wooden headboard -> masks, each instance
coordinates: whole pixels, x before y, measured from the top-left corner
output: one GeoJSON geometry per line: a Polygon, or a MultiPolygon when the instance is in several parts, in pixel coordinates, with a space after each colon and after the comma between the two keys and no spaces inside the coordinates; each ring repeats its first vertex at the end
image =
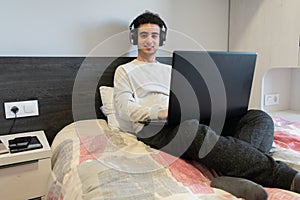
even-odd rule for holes
{"type": "MultiPolygon", "coordinates": [[[[16,133],[39,130],[44,130],[50,145],[56,134],[65,126],[75,121],[79,120],[99,118],[106,119],[100,110],[101,102],[98,88],[100,85],[113,86],[113,75],[116,67],[133,59],[132,57],[94,57],[90,58],[80,57],[0,57],[0,102],[3,106],[0,106],[0,135],[7,135],[13,123],[13,119],[5,119],[4,102],[9,102],[31,100],[38,100],[39,104],[39,116],[16,119],[15,123],[12,129],[11,134],[16,133]]],[[[171,64],[171,58],[158,58],[163,63],[171,64]]]]}

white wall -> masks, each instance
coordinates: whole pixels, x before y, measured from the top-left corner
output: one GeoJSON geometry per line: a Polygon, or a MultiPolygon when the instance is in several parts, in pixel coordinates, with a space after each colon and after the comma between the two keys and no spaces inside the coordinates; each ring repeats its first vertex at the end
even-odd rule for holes
{"type": "Polygon", "coordinates": [[[269,112],[280,111],[300,111],[300,93],[299,89],[300,81],[300,67],[274,67],[269,70],[264,77],[263,82],[263,95],[270,94],[280,94],[279,99],[279,104],[273,105],[263,105],[263,109],[269,112]]]}
{"type": "Polygon", "coordinates": [[[250,108],[261,108],[263,102],[262,87],[262,81],[264,76],[268,70],[274,67],[284,67],[297,66],[298,60],[300,25],[299,21],[300,17],[299,6],[300,8],[300,1],[298,0],[231,0],[230,19],[229,50],[234,51],[254,51],[258,52],[258,57],[251,96],[250,103],[250,108]]]}
{"type": "MultiPolygon", "coordinates": [[[[24,1],[14,0],[2,0],[0,8],[1,31],[0,32],[0,56],[74,56],[87,55],[103,41],[107,41],[111,36],[122,33],[127,30],[130,23],[137,15],[147,10],[160,14],[167,24],[169,29],[169,33],[178,31],[189,36],[198,43],[208,50],[227,50],[228,36],[228,10],[229,0],[151,0],[84,0],[28,0],[24,1]]],[[[127,34],[120,34],[126,38],[126,45],[129,40],[127,34]]],[[[114,48],[119,48],[116,42],[114,48]]]]}
{"type": "Polygon", "coordinates": [[[271,68],[266,74],[263,79],[263,91],[264,95],[269,94],[280,94],[279,99],[279,104],[275,105],[266,106],[264,104],[263,109],[269,112],[277,111],[290,110],[291,106],[290,102],[292,99],[292,93],[293,95],[291,88],[293,84],[291,80],[294,78],[292,78],[293,68],[271,68]]]}

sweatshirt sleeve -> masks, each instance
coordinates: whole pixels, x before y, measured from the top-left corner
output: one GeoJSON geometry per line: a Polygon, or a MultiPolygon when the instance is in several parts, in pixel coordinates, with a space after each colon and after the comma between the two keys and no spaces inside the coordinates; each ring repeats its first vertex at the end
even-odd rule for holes
{"type": "Polygon", "coordinates": [[[159,108],[144,106],[139,105],[135,100],[134,95],[134,90],[131,85],[128,77],[126,72],[122,67],[118,67],[116,70],[114,78],[114,97],[116,113],[121,119],[134,122],[143,121],[150,118],[157,118],[159,108]]]}

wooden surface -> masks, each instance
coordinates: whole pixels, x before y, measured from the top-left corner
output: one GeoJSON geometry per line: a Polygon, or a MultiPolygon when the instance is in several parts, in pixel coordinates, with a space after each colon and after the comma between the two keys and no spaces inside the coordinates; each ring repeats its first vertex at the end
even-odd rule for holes
{"type": "Polygon", "coordinates": [[[73,121],[71,109],[72,105],[72,90],[77,71],[84,58],[71,58],[29,57],[24,58],[20,57],[2,57],[0,60],[0,101],[1,105],[0,110],[1,115],[0,118],[0,130],[1,134],[6,134],[9,132],[10,128],[13,123],[13,119],[5,120],[4,109],[3,103],[6,102],[33,100],[37,99],[39,103],[39,111],[40,115],[36,117],[18,118],[15,122],[12,133],[24,132],[38,130],[44,130],[50,143],[52,142],[55,132],[56,132],[65,125],[73,121]]]}

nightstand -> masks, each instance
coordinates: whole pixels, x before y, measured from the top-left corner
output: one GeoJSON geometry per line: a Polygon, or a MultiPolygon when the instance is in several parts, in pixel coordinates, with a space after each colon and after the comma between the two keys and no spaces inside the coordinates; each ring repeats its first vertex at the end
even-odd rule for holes
{"type": "Polygon", "coordinates": [[[0,138],[4,144],[8,147],[8,140],[13,139],[16,137],[29,136],[37,136],[39,140],[42,144],[44,148],[14,153],[0,154],[0,191],[1,199],[12,200],[22,200],[35,198],[44,196],[46,192],[48,182],[51,171],[51,150],[45,136],[44,131],[37,131],[33,132],[30,132],[0,136],[0,138]]]}

